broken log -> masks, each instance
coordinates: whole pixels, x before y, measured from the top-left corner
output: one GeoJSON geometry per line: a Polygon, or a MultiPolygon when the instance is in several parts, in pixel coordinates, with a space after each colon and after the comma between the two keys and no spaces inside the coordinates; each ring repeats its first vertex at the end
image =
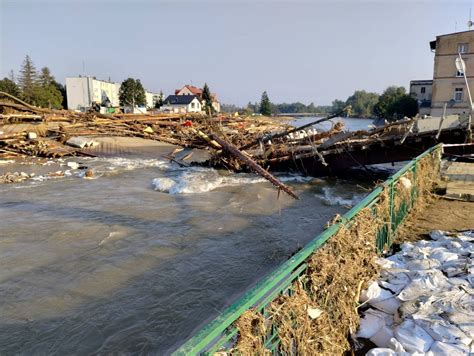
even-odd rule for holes
{"type": "Polygon", "coordinates": [[[276,139],[304,129],[312,126],[316,124],[324,122],[340,116],[346,112],[350,112],[351,106],[349,105],[343,109],[324,118],[319,119],[304,125],[288,130],[274,134],[267,135],[257,140],[243,146],[240,148],[243,150],[247,149],[257,144],[261,141],[266,141],[276,139]]]}
{"type": "Polygon", "coordinates": [[[269,181],[275,186],[282,190],[295,199],[299,199],[299,197],[292,191],[290,187],[281,182],[275,177],[264,169],[259,165],[243,151],[241,151],[236,147],[230,143],[227,142],[217,136],[218,135],[211,135],[212,139],[216,141],[223,149],[229,153],[234,156],[249,167],[253,171],[269,181]]]}

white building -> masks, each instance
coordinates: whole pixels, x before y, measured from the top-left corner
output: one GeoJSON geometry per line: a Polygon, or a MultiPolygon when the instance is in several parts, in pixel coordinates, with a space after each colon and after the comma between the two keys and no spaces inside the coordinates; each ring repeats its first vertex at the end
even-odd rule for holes
{"type": "MultiPolygon", "coordinates": [[[[203,89],[190,85],[186,85],[181,88],[175,90],[175,95],[195,95],[201,102],[201,106],[203,107],[205,106],[205,102],[203,99],[203,89]]],[[[220,103],[217,98],[217,96],[215,93],[211,93],[212,103],[214,109],[218,114],[220,111],[220,103]]]]}
{"type": "Polygon", "coordinates": [[[193,95],[169,95],[165,100],[163,106],[159,109],[164,112],[177,113],[202,112],[202,106],[200,101],[197,96],[193,95]]]}
{"type": "Polygon", "coordinates": [[[412,80],[410,83],[410,89],[409,94],[417,100],[420,115],[430,115],[431,109],[432,90],[433,84],[433,80],[412,80]]]}
{"type": "Polygon", "coordinates": [[[153,93],[147,91],[145,92],[146,100],[146,105],[147,109],[153,109],[155,106],[159,98],[159,94],[153,93]]]}
{"type": "Polygon", "coordinates": [[[93,77],[88,76],[86,77],[66,77],[66,86],[68,109],[73,110],[79,110],[83,111],[89,108],[94,104],[98,104],[107,107],[120,107],[119,96],[120,83],[111,82],[99,80],[93,77]]]}

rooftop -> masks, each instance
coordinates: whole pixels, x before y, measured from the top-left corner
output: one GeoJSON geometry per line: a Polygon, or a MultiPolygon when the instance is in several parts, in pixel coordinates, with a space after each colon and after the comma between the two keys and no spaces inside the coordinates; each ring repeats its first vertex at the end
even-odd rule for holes
{"type": "Polygon", "coordinates": [[[193,100],[197,98],[195,95],[170,95],[165,99],[164,104],[179,105],[186,105],[190,104],[193,100]]]}

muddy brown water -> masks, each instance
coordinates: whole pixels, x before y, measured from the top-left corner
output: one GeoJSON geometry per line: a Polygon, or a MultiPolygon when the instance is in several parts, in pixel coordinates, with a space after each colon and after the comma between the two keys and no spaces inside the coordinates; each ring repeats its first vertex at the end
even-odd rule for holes
{"type": "Polygon", "coordinates": [[[129,157],[74,160],[93,170],[95,179],[83,179],[84,170],[70,170],[63,179],[41,179],[46,171],[68,170],[64,162],[50,162],[44,165],[26,165],[19,161],[9,167],[38,172],[38,180],[0,186],[0,354],[58,354],[139,353],[169,354],[201,326],[219,314],[256,282],[322,231],[324,224],[337,213],[342,213],[362,198],[366,192],[349,181],[314,179],[288,175],[281,176],[302,198],[297,201],[282,194],[277,198],[276,190],[268,183],[246,174],[236,175],[205,168],[182,168],[155,157],[129,157]],[[154,190],[170,182],[176,183],[162,191],[154,190]]]}

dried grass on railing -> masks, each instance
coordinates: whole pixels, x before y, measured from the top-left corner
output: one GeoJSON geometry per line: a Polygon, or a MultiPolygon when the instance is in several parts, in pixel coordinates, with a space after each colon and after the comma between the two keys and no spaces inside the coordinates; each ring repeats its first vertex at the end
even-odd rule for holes
{"type": "Polygon", "coordinates": [[[406,208],[409,205],[412,199],[412,192],[415,186],[413,171],[408,171],[400,177],[400,179],[395,183],[394,188],[395,189],[393,197],[393,204],[394,210],[396,214],[402,209],[404,203],[406,208]],[[406,179],[404,183],[402,179],[406,179]]]}
{"type": "MultiPolygon", "coordinates": [[[[378,268],[374,261],[377,254],[375,242],[378,231],[385,226],[391,226],[388,189],[383,189],[374,208],[363,208],[348,225],[342,224],[338,232],[321,248],[308,259],[308,269],[293,285],[290,295],[285,294],[275,299],[267,309],[269,315],[267,322],[277,329],[280,341],[278,352],[289,355],[340,355],[350,349],[349,338],[351,334],[355,333],[359,325],[358,304],[360,289],[367,287],[368,282],[378,274],[378,268]],[[319,317],[313,318],[308,314],[309,309],[318,309],[322,311],[319,317]]],[[[405,175],[415,186],[417,192],[413,207],[415,211],[424,207],[430,198],[430,193],[437,180],[439,169],[439,152],[434,152],[419,161],[416,170],[416,176],[410,173],[405,175]]],[[[270,326],[263,330],[259,337],[255,333],[243,332],[241,320],[237,324],[241,333],[239,337],[238,345],[246,345],[251,348],[239,349],[244,354],[264,354],[270,352],[262,347],[264,338],[270,326]],[[252,349],[250,345],[255,344],[255,340],[260,340],[256,348],[252,349]]],[[[396,189],[403,189],[399,202],[394,202],[400,208],[401,202],[406,199],[411,199],[411,191],[397,185],[396,189]]],[[[254,311],[251,317],[256,318],[254,311]]],[[[242,318],[248,318],[245,313],[242,318]]]]}
{"type": "Polygon", "coordinates": [[[403,236],[403,241],[420,239],[418,235],[412,233],[413,227],[417,222],[421,213],[423,212],[436,197],[432,193],[433,190],[439,182],[440,178],[440,158],[441,150],[434,150],[431,154],[427,155],[418,162],[416,169],[416,180],[413,182],[416,194],[411,212],[397,229],[395,242],[401,242],[400,236],[403,236]]]}
{"type": "Polygon", "coordinates": [[[235,325],[239,331],[239,338],[237,343],[232,351],[232,354],[243,355],[271,355],[270,351],[264,348],[264,338],[266,334],[265,318],[259,313],[253,310],[246,310],[237,321],[235,325]]]}
{"type": "Polygon", "coordinates": [[[379,272],[374,262],[376,254],[375,240],[374,236],[385,219],[374,218],[372,210],[367,208],[360,211],[348,227],[342,225],[338,232],[319,250],[308,261],[308,269],[306,274],[295,287],[296,291],[291,297],[281,297],[273,302],[270,307],[270,315],[281,339],[280,352],[287,354],[323,354],[330,355],[341,354],[349,348],[348,335],[356,331],[358,324],[357,306],[360,289],[379,272]],[[316,308],[323,311],[318,318],[312,319],[308,313],[308,308],[316,308]]]}

